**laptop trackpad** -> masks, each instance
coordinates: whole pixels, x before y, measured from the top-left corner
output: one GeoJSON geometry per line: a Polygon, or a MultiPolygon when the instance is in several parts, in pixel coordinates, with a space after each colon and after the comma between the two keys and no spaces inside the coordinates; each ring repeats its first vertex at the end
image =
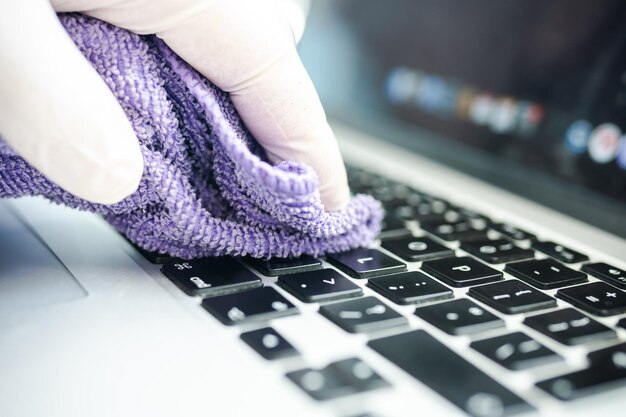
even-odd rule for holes
{"type": "Polygon", "coordinates": [[[87,293],[83,288],[45,244],[18,219],[4,204],[0,204],[0,315],[67,302],[85,297],[87,293]]]}

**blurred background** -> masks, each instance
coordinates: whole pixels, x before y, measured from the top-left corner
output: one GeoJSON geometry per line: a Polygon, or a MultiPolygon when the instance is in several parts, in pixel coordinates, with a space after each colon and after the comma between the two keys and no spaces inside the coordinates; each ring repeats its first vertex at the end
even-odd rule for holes
{"type": "Polygon", "coordinates": [[[522,177],[540,172],[560,187],[591,191],[599,203],[623,205],[626,200],[626,14],[626,3],[619,0],[521,0],[460,2],[452,0],[398,0],[391,2],[371,0],[312,0],[306,29],[299,46],[300,53],[332,119],[343,121],[466,170],[482,171],[481,175],[497,182],[498,170],[516,168],[514,176],[522,177]]]}

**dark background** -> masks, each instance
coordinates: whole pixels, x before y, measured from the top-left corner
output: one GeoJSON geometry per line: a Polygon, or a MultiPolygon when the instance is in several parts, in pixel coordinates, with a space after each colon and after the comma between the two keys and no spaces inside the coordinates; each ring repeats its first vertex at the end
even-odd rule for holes
{"type": "Polygon", "coordinates": [[[503,186],[599,225],[613,232],[626,235],[626,171],[615,163],[595,164],[586,153],[574,155],[565,148],[564,136],[568,126],[577,119],[586,119],[595,126],[610,121],[626,131],[626,2],[619,0],[472,0],[397,0],[389,2],[374,0],[313,1],[311,17],[300,47],[301,55],[331,115],[503,186]],[[522,138],[507,134],[495,134],[488,129],[454,117],[447,117],[422,111],[414,106],[400,106],[390,103],[385,95],[385,80],[391,70],[399,65],[451,80],[499,96],[508,96],[541,104],[545,110],[543,121],[531,137],[522,138]]]}

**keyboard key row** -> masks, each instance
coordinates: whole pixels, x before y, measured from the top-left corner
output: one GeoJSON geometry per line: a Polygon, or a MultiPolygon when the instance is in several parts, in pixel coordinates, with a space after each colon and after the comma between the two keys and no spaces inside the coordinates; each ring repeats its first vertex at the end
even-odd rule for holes
{"type": "Polygon", "coordinates": [[[457,208],[445,201],[408,188],[399,184],[395,184],[377,175],[360,170],[355,170],[355,179],[350,181],[351,187],[357,187],[361,191],[370,193],[381,200],[386,208],[393,210],[391,217],[406,220],[417,220],[423,229],[446,241],[486,239],[486,231],[472,223],[471,220],[480,219],[486,222],[491,229],[499,233],[504,237],[516,241],[526,241],[530,240],[533,248],[565,263],[576,263],[588,260],[587,256],[557,243],[549,241],[537,241],[535,235],[507,223],[491,222],[488,217],[464,208],[457,208]],[[446,212],[455,211],[461,219],[446,222],[446,212]],[[404,191],[400,193],[391,190],[398,187],[404,191]],[[409,200],[410,194],[416,197],[409,200]],[[381,188],[386,192],[380,192],[381,188]]]}

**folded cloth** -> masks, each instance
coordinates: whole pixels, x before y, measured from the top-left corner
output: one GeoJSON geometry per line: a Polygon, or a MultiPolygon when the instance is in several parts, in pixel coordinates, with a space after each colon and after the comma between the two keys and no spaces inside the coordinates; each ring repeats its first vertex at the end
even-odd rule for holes
{"type": "Polygon", "coordinates": [[[138,190],[120,202],[112,205],[100,205],[81,200],[55,185],[0,140],[0,197],[42,195],[57,203],[101,214],[116,229],[141,248],[188,259],[205,256],[248,255],[255,257],[285,257],[306,254],[316,255],[346,250],[366,244],[378,234],[382,215],[380,204],[369,196],[359,195],[353,197],[346,208],[338,212],[325,212],[320,199],[317,176],[310,167],[294,162],[284,162],[274,166],[267,162],[262,149],[245,128],[227,94],[217,88],[179,58],[161,41],[153,36],[141,36],[79,14],[59,14],[60,20],[81,51],[109,86],[128,117],[140,142],[145,168],[138,190]]]}

